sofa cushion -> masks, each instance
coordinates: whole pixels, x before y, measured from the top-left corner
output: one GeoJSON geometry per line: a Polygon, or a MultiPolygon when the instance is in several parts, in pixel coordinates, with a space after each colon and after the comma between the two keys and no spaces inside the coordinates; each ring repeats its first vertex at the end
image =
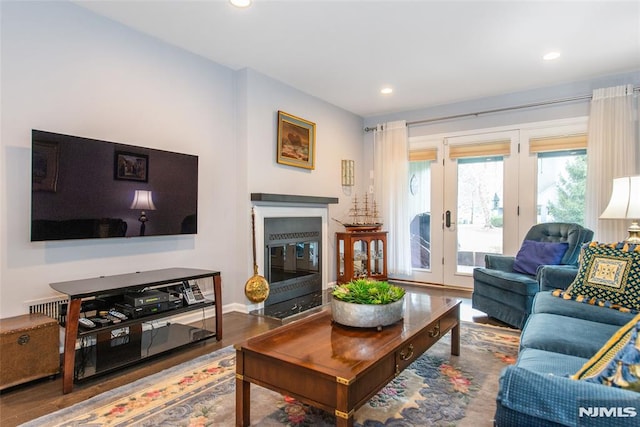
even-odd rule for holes
{"type": "Polygon", "coordinates": [[[564,300],[553,296],[549,291],[536,294],[532,308],[532,313],[547,313],[592,321],[600,323],[605,323],[613,325],[617,325],[618,328],[631,320],[634,316],[633,314],[591,305],[581,303],[571,300],[564,300]]]}
{"type": "Polygon", "coordinates": [[[593,356],[620,327],[617,325],[613,325],[553,314],[543,313],[537,313],[529,316],[522,333],[521,340],[521,349],[532,348],[579,357],[587,359],[593,356]]]}
{"type": "Polygon", "coordinates": [[[556,265],[560,263],[569,245],[565,242],[548,242],[528,240],[524,240],[520,249],[516,256],[513,268],[515,271],[531,275],[535,275],[538,267],[542,265],[556,265]]]}
{"type": "Polygon", "coordinates": [[[531,348],[525,348],[519,354],[515,366],[537,372],[547,374],[565,377],[569,376],[586,363],[586,358],[569,355],[543,350],[531,348]]]}
{"type": "Polygon", "coordinates": [[[620,243],[608,244],[601,244],[595,242],[584,246],[581,254],[579,270],[575,279],[565,292],[556,292],[556,295],[564,298],[617,309],[636,312],[640,309],[640,245],[629,245],[620,243]]]}
{"type": "Polygon", "coordinates": [[[637,315],[634,319],[619,329],[591,359],[585,363],[579,371],[570,378],[601,384],[608,386],[627,389],[640,392],[640,341],[637,334],[640,329],[640,315],[637,315]]]}

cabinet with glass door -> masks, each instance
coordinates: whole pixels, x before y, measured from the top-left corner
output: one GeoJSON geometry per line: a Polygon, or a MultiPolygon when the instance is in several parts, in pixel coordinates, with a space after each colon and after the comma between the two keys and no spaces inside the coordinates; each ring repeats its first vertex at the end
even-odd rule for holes
{"type": "Polygon", "coordinates": [[[361,278],[368,278],[376,280],[387,280],[386,249],[387,231],[372,231],[370,232],[354,232],[336,233],[337,239],[336,251],[337,255],[337,281],[339,284],[346,283],[354,279],[361,278]]]}

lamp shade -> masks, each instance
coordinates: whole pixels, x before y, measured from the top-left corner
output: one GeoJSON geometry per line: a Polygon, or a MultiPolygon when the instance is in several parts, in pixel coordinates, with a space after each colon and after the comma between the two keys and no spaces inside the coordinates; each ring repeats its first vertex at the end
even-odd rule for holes
{"type": "Polygon", "coordinates": [[[600,219],[640,219],[640,176],[629,176],[631,177],[616,178],[613,182],[613,187],[610,201],[608,205],[601,215],[600,219]]]}
{"type": "Polygon", "coordinates": [[[144,210],[156,210],[153,200],[152,195],[152,191],[144,190],[135,190],[135,193],[133,201],[129,209],[144,210]]]}

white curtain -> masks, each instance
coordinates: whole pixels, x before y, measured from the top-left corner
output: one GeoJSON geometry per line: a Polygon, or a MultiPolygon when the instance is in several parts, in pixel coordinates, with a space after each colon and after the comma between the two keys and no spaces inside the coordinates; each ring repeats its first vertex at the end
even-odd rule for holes
{"type": "Polygon", "coordinates": [[[595,231],[594,240],[602,242],[616,242],[625,239],[630,220],[598,219],[609,202],[614,178],[637,175],[640,144],[636,135],[638,114],[634,107],[636,102],[632,84],[613,87],[593,90],[589,120],[588,139],[588,153],[585,226],[595,231]]]}
{"type": "Polygon", "coordinates": [[[374,181],[376,201],[384,224],[383,229],[388,230],[387,253],[387,263],[388,273],[395,276],[408,275],[412,274],[411,261],[410,230],[408,204],[408,141],[406,121],[397,121],[379,125],[374,135],[374,181]]]}

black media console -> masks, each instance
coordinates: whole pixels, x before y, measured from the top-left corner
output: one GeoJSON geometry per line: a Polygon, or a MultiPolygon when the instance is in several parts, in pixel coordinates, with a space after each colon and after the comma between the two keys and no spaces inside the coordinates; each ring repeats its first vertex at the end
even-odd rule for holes
{"type": "Polygon", "coordinates": [[[70,299],[65,320],[65,336],[63,366],[63,393],[72,392],[74,382],[123,367],[155,355],[195,342],[214,337],[218,340],[222,339],[221,281],[220,272],[187,268],[170,268],[158,270],[64,282],[52,283],[51,287],[57,291],[68,295],[70,299]],[[177,323],[167,318],[201,309],[203,316],[197,326],[177,323]],[[193,296],[200,293],[196,285],[208,285],[208,281],[213,283],[213,299],[193,296]],[[215,307],[215,319],[205,319],[204,310],[209,307],[215,307]],[[79,323],[81,319],[90,319],[90,322],[79,323]],[[212,328],[207,326],[211,323],[216,323],[212,328]],[[184,286],[190,287],[188,293],[184,286]]]}

